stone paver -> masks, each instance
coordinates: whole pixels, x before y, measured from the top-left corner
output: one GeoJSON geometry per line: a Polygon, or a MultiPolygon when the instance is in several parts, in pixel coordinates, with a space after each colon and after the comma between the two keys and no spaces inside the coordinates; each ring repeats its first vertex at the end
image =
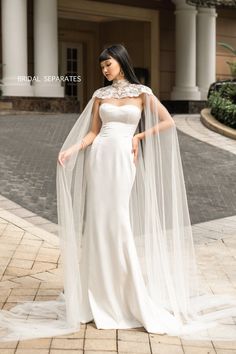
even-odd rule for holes
{"type": "Polygon", "coordinates": [[[225,217],[236,214],[236,186],[235,182],[236,178],[236,158],[235,154],[202,142],[186,134],[181,132],[179,141],[181,154],[185,176],[186,187],[190,213],[190,217],[193,224],[201,222],[225,217]]]}
{"type": "MultiPolygon", "coordinates": [[[[0,194],[1,194],[30,210],[33,214],[27,216],[35,218],[36,214],[45,217],[52,221],[56,222],[56,196],[55,192],[56,160],[58,152],[64,140],[77,118],[77,114],[47,115],[30,115],[14,115],[0,116],[0,182],[1,180],[0,194]]],[[[7,202],[5,206],[7,209],[7,202]]]]}
{"type": "MultiPolygon", "coordinates": [[[[56,189],[55,185],[56,171],[56,158],[62,144],[71,128],[79,116],[75,114],[29,115],[0,115],[0,194],[28,210],[21,210],[6,200],[1,202],[1,207],[12,210],[19,216],[26,217],[29,221],[40,224],[44,223],[49,229],[48,220],[57,223],[56,206],[56,189]]],[[[199,122],[199,116],[174,116],[177,124],[189,205],[191,220],[192,224],[236,214],[236,187],[234,182],[236,178],[236,171],[235,142],[230,142],[229,138],[223,137],[216,133],[210,131],[199,122]]]]}
{"type": "Polygon", "coordinates": [[[189,115],[183,114],[177,114],[179,115],[174,115],[174,119],[178,129],[187,134],[199,140],[216,147],[230,152],[236,154],[236,141],[230,138],[221,135],[207,128],[201,123],[199,114],[193,114],[189,115]]]}
{"type": "MultiPolygon", "coordinates": [[[[62,277],[58,252],[58,239],[54,234],[50,233],[7,211],[0,209],[0,267],[1,271],[0,284],[0,308],[9,309],[19,301],[32,300],[42,300],[55,299],[62,289],[62,277]],[[33,264],[30,269],[26,260],[27,267],[21,262],[22,246],[29,250],[37,250],[30,259],[33,264]],[[51,253],[53,259],[48,263],[48,257],[51,253]],[[37,261],[37,254],[41,254],[40,259],[37,261]]],[[[126,330],[98,330],[94,322],[82,324],[79,332],[62,336],[17,342],[0,342],[0,353],[29,354],[75,354],[97,354],[101,353],[146,354],[213,354],[236,353],[236,342],[224,342],[196,341],[184,340],[177,337],[169,337],[165,335],[151,334],[147,333],[143,327],[126,330]]],[[[225,291],[236,295],[236,274],[235,270],[236,264],[236,216],[220,219],[193,225],[193,233],[196,237],[195,247],[201,278],[202,289],[215,293],[225,291]]]]}

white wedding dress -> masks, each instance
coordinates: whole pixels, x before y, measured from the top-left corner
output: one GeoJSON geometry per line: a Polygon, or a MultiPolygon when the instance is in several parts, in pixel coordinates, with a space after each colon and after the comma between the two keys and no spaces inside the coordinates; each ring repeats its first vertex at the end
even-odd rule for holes
{"type": "Polygon", "coordinates": [[[100,117],[103,123],[100,131],[93,142],[88,162],[87,171],[88,180],[87,185],[86,212],[81,265],[82,302],[80,307],[82,311],[81,322],[95,321],[96,327],[102,329],[144,327],[150,332],[161,333],[163,328],[177,330],[177,323],[172,315],[160,307],[155,306],[148,294],[141,270],[131,227],[129,215],[129,201],[136,172],[136,168],[132,151],[132,139],[141,116],[140,108],[132,104],[127,104],[120,106],[103,102],[100,106],[100,117]]]}

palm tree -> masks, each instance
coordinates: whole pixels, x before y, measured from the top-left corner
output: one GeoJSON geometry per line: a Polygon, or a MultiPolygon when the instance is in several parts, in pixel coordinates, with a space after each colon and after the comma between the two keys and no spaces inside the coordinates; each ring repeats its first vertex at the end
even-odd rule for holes
{"type": "MultiPolygon", "coordinates": [[[[222,42],[218,42],[218,44],[228,50],[232,53],[235,58],[236,56],[236,49],[234,48],[230,45],[226,43],[222,42]]],[[[226,62],[229,66],[231,71],[231,75],[234,77],[232,78],[236,78],[236,61],[231,62],[227,61],[226,62]]]]}

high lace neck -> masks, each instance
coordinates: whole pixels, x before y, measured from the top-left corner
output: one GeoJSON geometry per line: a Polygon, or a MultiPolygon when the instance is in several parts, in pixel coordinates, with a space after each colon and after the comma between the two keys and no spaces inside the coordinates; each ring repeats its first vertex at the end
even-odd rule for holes
{"type": "Polygon", "coordinates": [[[102,87],[94,92],[93,97],[97,97],[102,99],[113,98],[118,99],[128,97],[138,97],[141,93],[145,93],[152,94],[152,90],[148,87],[144,85],[140,84],[134,84],[130,82],[126,79],[121,79],[117,80],[113,80],[112,84],[102,87]]]}
{"type": "Polygon", "coordinates": [[[112,85],[112,87],[117,88],[121,88],[125,87],[131,83],[126,79],[118,79],[116,80],[117,79],[113,80],[112,85]]]}

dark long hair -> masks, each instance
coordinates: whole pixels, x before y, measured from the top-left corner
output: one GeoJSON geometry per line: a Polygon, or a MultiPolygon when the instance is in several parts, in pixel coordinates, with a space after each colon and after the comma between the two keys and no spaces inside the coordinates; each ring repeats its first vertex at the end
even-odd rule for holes
{"type": "MultiPolygon", "coordinates": [[[[139,80],[138,79],[135,74],[129,55],[126,49],[123,45],[119,44],[115,44],[103,50],[99,57],[99,63],[105,60],[107,60],[111,58],[111,57],[117,61],[120,65],[126,79],[131,83],[140,84],[139,80]]],[[[108,81],[105,77],[104,84],[105,86],[109,85],[113,82],[108,81]]]]}

